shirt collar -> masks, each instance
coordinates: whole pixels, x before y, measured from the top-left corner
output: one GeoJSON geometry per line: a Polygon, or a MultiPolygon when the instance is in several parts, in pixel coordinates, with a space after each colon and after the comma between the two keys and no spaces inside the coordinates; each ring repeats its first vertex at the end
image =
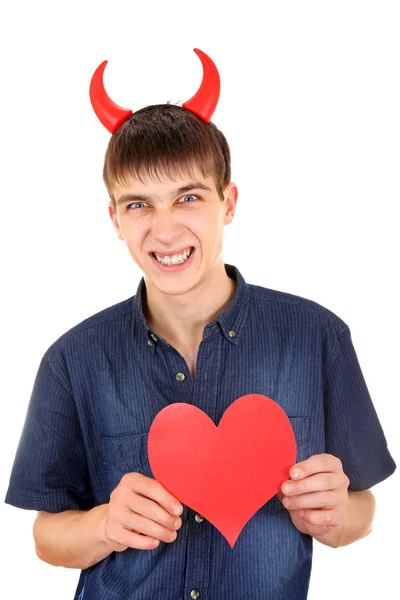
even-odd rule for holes
{"type": "MultiPolygon", "coordinates": [[[[233,265],[225,264],[225,270],[228,276],[236,281],[237,285],[235,293],[230,303],[220,315],[213,321],[207,324],[202,335],[204,340],[215,334],[216,328],[225,336],[228,341],[235,345],[239,343],[242,335],[244,323],[247,315],[250,302],[251,291],[249,286],[237,268],[233,265]]],[[[143,276],[139,283],[136,294],[133,298],[132,308],[134,320],[138,325],[139,334],[154,351],[155,345],[161,337],[156,331],[149,327],[143,311],[143,294],[147,293],[143,276]]]]}

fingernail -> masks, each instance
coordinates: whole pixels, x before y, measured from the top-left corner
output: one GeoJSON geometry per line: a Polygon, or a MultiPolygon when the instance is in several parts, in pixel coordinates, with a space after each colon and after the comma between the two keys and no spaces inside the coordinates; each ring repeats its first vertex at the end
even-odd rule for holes
{"type": "Polygon", "coordinates": [[[153,546],[155,547],[159,545],[159,540],[155,539],[153,539],[153,546]]]}
{"type": "Polygon", "coordinates": [[[299,478],[301,475],[301,470],[298,468],[294,468],[292,471],[292,477],[295,478],[299,478]]]}
{"type": "Polygon", "coordinates": [[[173,510],[173,513],[176,515],[180,515],[183,510],[182,506],[178,505],[176,505],[173,510]]]}
{"type": "Polygon", "coordinates": [[[285,507],[289,508],[291,504],[291,499],[285,497],[283,501],[283,502],[285,506],[285,507]]]}
{"type": "Polygon", "coordinates": [[[283,490],[285,494],[287,494],[291,492],[292,490],[293,492],[294,486],[289,483],[290,484],[285,484],[284,488],[283,490]]]}
{"type": "Polygon", "coordinates": [[[174,529],[178,529],[181,523],[181,519],[177,519],[174,523],[174,529]]]}

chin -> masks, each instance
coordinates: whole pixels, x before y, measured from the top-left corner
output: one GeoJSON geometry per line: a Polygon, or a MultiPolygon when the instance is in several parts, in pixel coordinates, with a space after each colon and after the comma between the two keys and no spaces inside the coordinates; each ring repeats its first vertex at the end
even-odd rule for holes
{"type": "Polygon", "coordinates": [[[194,282],[172,282],[169,284],[162,282],[150,280],[153,286],[158,289],[160,293],[173,296],[182,295],[187,293],[196,286],[197,282],[193,281],[194,282]]]}
{"type": "Polygon", "coordinates": [[[148,281],[161,293],[173,296],[182,295],[186,294],[199,285],[203,277],[198,273],[192,273],[180,278],[177,278],[168,280],[168,277],[162,276],[157,277],[152,273],[150,277],[147,274],[148,281]]]}

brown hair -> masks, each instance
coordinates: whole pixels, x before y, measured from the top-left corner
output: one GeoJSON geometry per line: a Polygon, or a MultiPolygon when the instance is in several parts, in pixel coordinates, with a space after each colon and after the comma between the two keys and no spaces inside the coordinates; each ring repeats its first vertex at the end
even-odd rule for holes
{"type": "Polygon", "coordinates": [[[212,122],[207,123],[190,111],[179,106],[171,104],[147,106],[132,114],[116,131],[110,139],[104,160],[103,178],[114,209],[116,209],[115,200],[111,190],[112,183],[126,184],[125,178],[128,174],[142,182],[141,174],[146,173],[152,178],[165,174],[172,179],[175,174],[191,173],[193,165],[198,166],[204,177],[213,175],[217,191],[223,201],[223,190],[231,180],[230,151],[226,138],[212,122]]]}

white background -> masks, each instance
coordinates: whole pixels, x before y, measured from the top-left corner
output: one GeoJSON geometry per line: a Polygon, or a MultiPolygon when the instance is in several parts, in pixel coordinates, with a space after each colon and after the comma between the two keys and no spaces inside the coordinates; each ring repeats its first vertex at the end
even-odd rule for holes
{"type": "MultiPolygon", "coordinates": [[[[185,101],[197,90],[203,69],[192,48],[199,47],[212,57],[221,74],[221,97],[212,121],[226,134],[232,150],[232,177],[240,189],[236,219],[225,231],[224,261],[237,266],[248,282],[310,298],[335,312],[349,325],[359,360],[394,458],[400,460],[398,428],[399,404],[399,243],[398,206],[400,198],[400,13],[397,1],[246,2],[236,6],[231,2],[109,2],[11,2],[1,9],[1,180],[2,202],[1,237],[2,282],[1,307],[1,399],[3,408],[1,446],[1,492],[3,499],[40,358],[52,342],[81,320],[134,294],[141,275],[115,233],[107,212],[108,195],[102,181],[103,158],[110,135],[93,114],[88,95],[89,80],[98,64],[107,58],[105,86],[116,103],[136,110],[148,104],[185,101]]],[[[397,590],[399,477],[397,473],[373,489],[378,502],[373,534],[349,547],[333,550],[316,543],[309,600],[391,597],[397,590]]],[[[31,530],[35,513],[3,504],[1,508],[2,591],[10,588],[8,597],[72,600],[80,572],[48,565],[36,558],[31,530]]]]}

